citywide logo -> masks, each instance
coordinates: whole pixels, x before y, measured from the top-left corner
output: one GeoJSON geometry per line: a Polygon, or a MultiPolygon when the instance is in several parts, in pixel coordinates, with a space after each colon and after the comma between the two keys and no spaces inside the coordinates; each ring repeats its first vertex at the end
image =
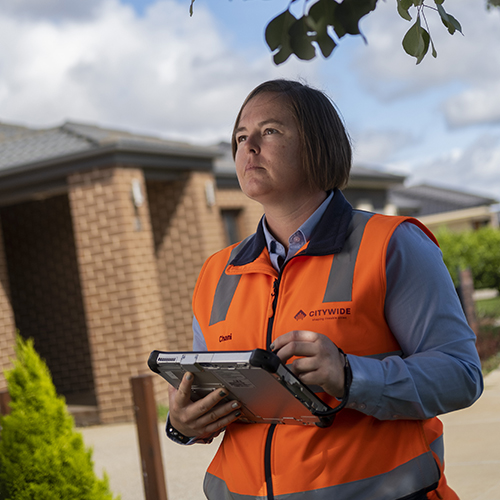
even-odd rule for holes
{"type": "Polygon", "coordinates": [[[323,308],[312,310],[306,313],[301,309],[294,317],[295,321],[300,321],[308,317],[314,321],[320,321],[336,319],[347,319],[347,317],[351,315],[351,307],[337,307],[333,308],[323,308]]]}
{"type": "Polygon", "coordinates": [[[308,315],[302,310],[300,310],[294,317],[295,320],[300,321],[298,320],[302,320],[308,315]]]}

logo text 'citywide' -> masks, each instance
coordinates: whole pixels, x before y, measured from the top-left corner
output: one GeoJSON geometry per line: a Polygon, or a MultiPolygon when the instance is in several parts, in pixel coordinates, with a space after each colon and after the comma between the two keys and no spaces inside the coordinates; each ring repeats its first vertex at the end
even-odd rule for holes
{"type": "Polygon", "coordinates": [[[334,319],[340,317],[345,317],[351,314],[351,308],[349,307],[346,308],[340,307],[336,308],[329,308],[312,310],[308,314],[301,309],[294,317],[295,320],[299,321],[304,319],[308,316],[314,320],[323,319],[334,319]]]}

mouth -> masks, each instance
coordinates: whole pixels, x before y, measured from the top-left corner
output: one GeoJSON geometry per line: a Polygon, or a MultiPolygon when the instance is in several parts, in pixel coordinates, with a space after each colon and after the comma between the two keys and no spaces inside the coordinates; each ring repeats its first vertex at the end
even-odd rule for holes
{"type": "Polygon", "coordinates": [[[260,170],[264,170],[264,168],[259,165],[255,164],[247,164],[245,167],[244,171],[246,172],[260,170]]]}

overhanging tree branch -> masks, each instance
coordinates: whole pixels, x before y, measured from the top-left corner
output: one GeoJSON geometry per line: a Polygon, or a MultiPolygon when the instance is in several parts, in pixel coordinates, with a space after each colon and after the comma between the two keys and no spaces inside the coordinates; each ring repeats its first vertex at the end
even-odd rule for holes
{"type": "MultiPolygon", "coordinates": [[[[345,35],[361,36],[363,41],[368,42],[359,27],[360,20],[375,9],[379,0],[290,0],[288,8],[270,21],[265,30],[265,39],[273,55],[275,65],[283,64],[292,54],[302,60],[310,60],[316,58],[318,48],[324,57],[328,59],[345,35]],[[302,16],[296,17],[291,11],[293,4],[303,1],[302,16]]],[[[443,5],[446,0],[395,0],[398,13],[402,19],[413,23],[402,40],[403,48],[407,54],[415,58],[418,65],[427,54],[430,46],[432,56],[437,58],[437,52],[430,33],[425,15],[426,11],[439,16],[443,24],[451,35],[458,31],[463,35],[461,24],[456,18],[446,11],[443,5]]],[[[500,6],[500,0],[486,0],[487,9],[500,6]]],[[[190,15],[193,15],[193,7],[195,0],[190,0],[190,15]]]]}

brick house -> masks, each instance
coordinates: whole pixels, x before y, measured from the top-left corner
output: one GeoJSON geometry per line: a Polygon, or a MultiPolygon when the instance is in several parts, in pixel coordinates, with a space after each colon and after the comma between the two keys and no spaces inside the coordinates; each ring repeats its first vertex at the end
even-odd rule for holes
{"type": "MultiPolygon", "coordinates": [[[[0,373],[0,391],[6,387],[3,371],[11,366],[16,328],[24,338],[33,337],[38,352],[47,362],[57,389],[70,405],[83,404],[95,411],[89,421],[109,423],[133,419],[129,377],[149,373],[146,362],[151,349],[179,350],[191,348],[191,296],[198,273],[205,259],[215,251],[253,232],[262,214],[261,205],[246,198],[239,189],[230,158],[229,144],[202,147],[88,125],[69,123],[51,129],[36,129],[0,123],[0,373]]],[[[363,169],[354,169],[346,196],[357,206],[369,205],[379,211],[388,211],[388,187],[401,184],[405,178],[363,169]]],[[[167,384],[156,377],[157,402],[166,402],[167,384]]]]}
{"type": "Polygon", "coordinates": [[[499,227],[499,214],[497,205],[499,200],[464,191],[427,184],[420,184],[408,187],[398,186],[390,190],[389,197],[392,203],[398,207],[398,213],[416,217],[432,231],[436,231],[443,226],[451,230],[457,231],[476,230],[484,226],[499,227]]]}

